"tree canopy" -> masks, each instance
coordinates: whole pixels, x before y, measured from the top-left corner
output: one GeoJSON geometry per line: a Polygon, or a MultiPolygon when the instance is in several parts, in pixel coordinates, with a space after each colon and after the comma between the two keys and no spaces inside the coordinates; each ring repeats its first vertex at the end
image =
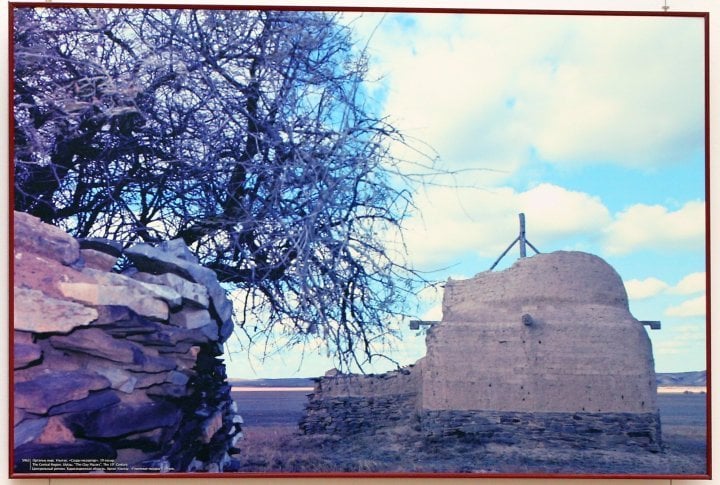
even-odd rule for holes
{"type": "Polygon", "coordinates": [[[206,266],[216,271],[235,297],[235,321],[250,339],[282,332],[290,345],[320,338],[342,366],[364,363],[376,354],[393,331],[392,319],[405,311],[405,301],[417,275],[405,265],[395,237],[412,203],[389,147],[403,140],[401,134],[374,113],[364,83],[368,67],[364,51],[353,43],[352,32],[330,12],[198,9],[13,7],[14,207],[62,227],[77,237],[106,237],[128,244],[182,238],[206,266]]]}

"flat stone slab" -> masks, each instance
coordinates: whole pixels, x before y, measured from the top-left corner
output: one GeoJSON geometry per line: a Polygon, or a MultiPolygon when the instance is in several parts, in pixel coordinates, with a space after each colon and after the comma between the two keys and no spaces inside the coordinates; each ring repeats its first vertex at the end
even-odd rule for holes
{"type": "Polygon", "coordinates": [[[93,324],[92,327],[101,327],[103,331],[117,338],[124,338],[137,335],[146,335],[152,337],[161,333],[162,329],[168,327],[165,322],[153,320],[137,315],[133,315],[126,319],[120,320],[105,324],[93,324]]]}
{"type": "Polygon", "coordinates": [[[121,305],[126,306],[139,315],[164,320],[168,318],[169,310],[166,302],[137,289],[128,286],[116,285],[107,285],[88,283],[59,283],[58,288],[65,297],[91,305],[121,305]]]}
{"type": "Polygon", "coordinates": [[[118,403],[120,400],[116,393],[109,389],[90,392],[88,396],[82,399],[68,402],[51,407],[48,412],[49,416],[95,411],[118,403]]]}
{"type": "Polygon", "coordinates": [[[189,302],[201,308],[208,308],[209,304],[209,299],[208,292],[205,286],[192,282],[173,273],[165,273],[158,275],[143,272],[139,272],[131,276],[133,278],[148,283],[168,286],[180,294],[184,301],[189,302]]]}
{"type": "Polygon", "coordinates": [[[27,367],[34,363],[38,363],[42,356],[42,348],[34,342],[32,333],[17,331],[13,331],[13,367],[15,370],[27,367]]]}
{"type": "Polygon", "coordinates": [[[51,345],[57,349],[78,352],[98,357],[115,362],[129,364],[137,363],[139,360],[138,354],[142,354],[141,348],[137,345],[124,340],[114,338],[97,328],[90,328],[88,329],[80,329],[68,335],[62,336],[54,336],[49,339],[51,345]]]}
{"type": "Polygon", "coordinates": [[[65,265],[71,265],[80,259],[80,249],[77,241],[63,230],[51,225],[42,223],[39,218],[30,215],[26,213],[14,211],[14,251],[39,254],[59,261],[65,265]]]}
{"type": "Polygon", "coordinates": [[[128,394],[133,391],[138,381],[138,379],[130,372],[121,367],[113,365],[110,361],[104,364],[95,363],[92,367],[95,372],[109,380],[112,388],[128,394]]]}
{"type": "Polygon", "coordinates": [[[82,428],[83,436],[94,438],[112,438],[152,430],[157,428],[173,426],[179,422],[181,411],[171,403],[161,401],[135,405],[119,404],[93,412],[79,418],[75,424],[82,428]]]}
{"type": "Polygon", "coordinates": [[[98,284],[103,285],[126,287],[134,292],[147,294],[147,295],[164,301],[172,308],[179,308],[182,304],[182,296],[175,290],[164,285],[145,282],[120,274],[102,271],[90,268],[85,268],[83,273],[92,277],[98,284]]]}
{"type": "Polygon", "coordinates": [[[162,242],[159,245],[161,250],[178,258],[193,264],[198,265],[200,260],[196,257],[181,238],[171,240],[162,242]]]}
{"type": "Polygon", "coordinates": [[[85,269],[86,268],[91,268],[107,272],[111,271],[115,265],[118,258],[102,252],[91,249],[81,249],[81,254],[85,269]]]}
{"type": "MultiPolygon", "coordinates": [[[[162,246],[156,247],[141,242],[125,250],[125,254],[141,271],[153,274],[172,273],[196,283],[201,284],[206,287],[212,303],[212,307],[222,322],[232,319],[233,307],[227,296],[225,291],[218,282],[216,274],[210,269],[200,266],[186,255],[187,259],[176,256],[177,252],[167,252],[162,249],[162,246]]],[[[178,246],[174,242],[171,247],[178,246]]]]}
{"type": "Polygon", "coordinates": [[[154,349],[143,347],[144,353],[137,354],[139,357],[139,361],[134,365],[128,367],[128,370],[138,373],[148,373],[155,374],[176,369],[177,365],[174,359],[157,355],[151,355],[150,350],[154,351],[154,349]]]}
{"type": "Polygon", "coordinates": [[[23,421],[14,427],[14,449],[24,444],[32,441],[39,437],[43,431],[48,421],[48,418],[42,418],[38,419],[28,419],[23,421]]]}
{"type": "Polygon", "coordinates": [[[81,304],[49,297],[40,291],[21,288],[14,288],[14,329],[37,333],[67,333],[78,327],[89,325],[98,317],[98,312],[94,309],[81,304]]]}
{"type": "Polygon", "coordinates": [[[75,268],[67,266],[58,261],[41,255],[30,253],[21,253],[15,252],[13,264],[14,265],[13,286],[16,288],[29,289],[41,291],[46,295],[53,298],[65,299],[56,286],[61,282],[80,282],[93,283],[94,279],[75,268]]]}
{"type": "Polygon", "coordinates": [[[24,368],[37,361],[42,357],[42,350],[40,346],[33,344],[14,343],[13,348],[13,369],[19,369],[24,368]]]}
{"type": "Polygon", "coordinates": [[[170,324],[176,326],[187,329],[194,329],[203,327],[214,322],[211,317],[208,311],[203,309],[196,309],[188,308],[176,313],[172,313],[169,320],[170,324]]]}
{"type": "Polygon", "coordinates": [[[32,381],[16,382],[14,386],[14,406],[36,414],[45,414],[52,406],[86,398],[90,392],[108,388],[111,384],[106,378],[91,373],[75,372],[53,372],[35,377],[32,381]]]}

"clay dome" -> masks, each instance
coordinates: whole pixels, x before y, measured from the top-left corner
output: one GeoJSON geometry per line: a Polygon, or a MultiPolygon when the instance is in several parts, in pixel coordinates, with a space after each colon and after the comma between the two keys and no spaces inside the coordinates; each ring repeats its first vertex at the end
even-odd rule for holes
{"type": "Polygon", "coordinates": [[[424,381],[423,404],[426,409],[453,409],[526,412],[591,412],[656,413],[654,367],[651,343],[642,324],[629,311],[626,291],[618,273],[601,258],[587,253],[560,251],[521,259],[506,271],[483,272],[468,280],[448,280],[443,301],[443,320],[428,331],[424,381]]]}
{"type": "Polygon", "coordinates": [[[615,270],[600,257],[588,253],[573,251],[555,251],[517,260],[513,266],[503,271],[481,273],[470,279],[461,281],[451,280],[446,286],[443,306],[444,314],[443,321],[465,320],[473,316],[478,307],[493,308],[496,304],[508,309],[508,305],[545,304],[591,304],[616,307],[624,309],[628,308],[627,294],[621,278],[615,270]]]}

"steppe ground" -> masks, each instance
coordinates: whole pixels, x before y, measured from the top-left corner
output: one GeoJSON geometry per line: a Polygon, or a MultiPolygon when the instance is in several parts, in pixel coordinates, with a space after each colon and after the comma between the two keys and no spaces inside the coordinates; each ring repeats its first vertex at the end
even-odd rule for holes
{"type": "Polygon", "coordinates": [[[329,442],[299,437],[297,423],[302,415],[307,391],[288,390],[276,391],[266,389],[262,391],[233,392],[245,422],[241,453],[236,456],[242,462],[242,472],[321,473],[358,472],[530,474],[551,473],[575,475],[579,474],[702,475],[706,473],[706,395],[698,393],[659,394],[664,446],[663,453],[636,452],[632,453],[566,450],[521,449],[511,446],[491,445],[481,446],[458,443],[452,446],[431,446],[424,443],[409,428],[401,430],[409,440],[404,444],[394,442],[380,452],[376,445],[378,440],[392,441],[390,432],[348,441],[329,442]]]}

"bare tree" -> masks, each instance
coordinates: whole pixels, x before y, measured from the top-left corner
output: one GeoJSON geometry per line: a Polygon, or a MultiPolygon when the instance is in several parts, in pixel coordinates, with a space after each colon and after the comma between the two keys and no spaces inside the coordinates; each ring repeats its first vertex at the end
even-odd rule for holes
{"type": "Polygon", "coordinates": [[[363,89],[368,60],[333,13],[302,11],[21,7],[13,7],[14,103],[14,162],[15,206],[82,237],[108,237],[128,244],[183,238],[205,265],[215,270],[236,296],[236,321],[249,337],[284,333],[291,345],[321,337],[342,366],[364,363],[373,358],[393,332],[392,319],[406,312],[405,302],[417,279],[392,241],[411,207],[410,191],[388,147],[403,140],[399,132],[374,113],[363,89]]]}

